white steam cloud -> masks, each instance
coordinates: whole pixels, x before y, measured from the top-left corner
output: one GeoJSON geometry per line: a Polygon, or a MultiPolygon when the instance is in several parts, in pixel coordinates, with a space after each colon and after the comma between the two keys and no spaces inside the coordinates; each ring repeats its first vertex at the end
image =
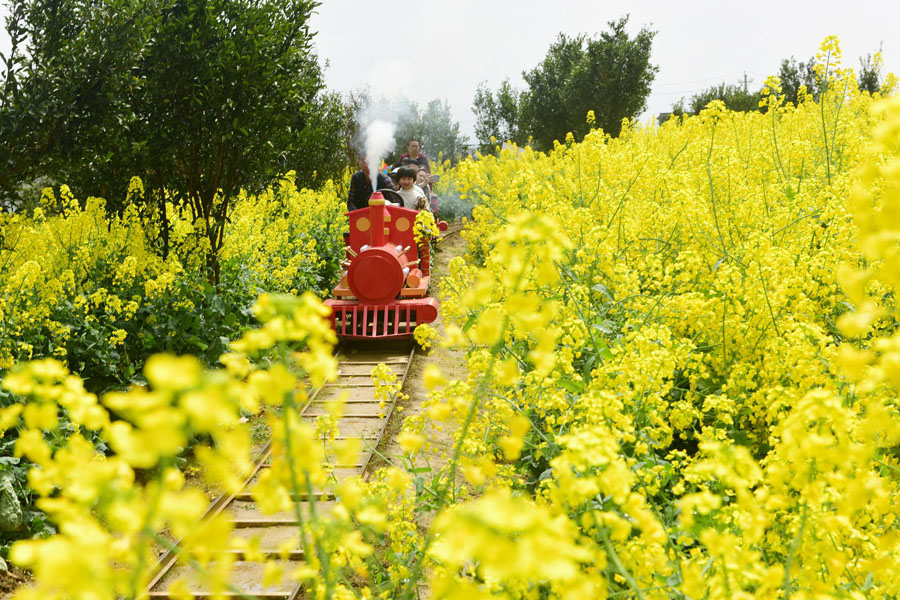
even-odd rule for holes
{"type": "Polygon", "coordinates": [[[374,121],[370,122],[366,129],[366,138],[365,145],[368,163],[370,179],[372,183],[373,189],[377,189],[378,181],[378,174],[382,160],[393,147],[396,128],[395,123],[379,119],[375,119],[374,121]]]}

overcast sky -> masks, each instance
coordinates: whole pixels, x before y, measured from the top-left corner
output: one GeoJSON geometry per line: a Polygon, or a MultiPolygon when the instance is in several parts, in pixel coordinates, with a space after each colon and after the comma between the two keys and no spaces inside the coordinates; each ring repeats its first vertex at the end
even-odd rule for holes
{"type": "MultiPolygon", "coordinates": [[[[508,76],[517,87],[525,86],[520,73],[537,66],[558,33],[595,35],[606,29],[607,22],[630,13],[629,31],[632,35],[645,25],[658,32],[653,44],[652,61],[659,68],[644,118],[670,109],[675,100],[715,84],[743,82],[745,72],[752,87],[758,87],[768,74],[777,72],[781,59],[793,56],[804,61],[814,55],[823,37],[833,34],[840,36],[845,64],[858,69],[858,57],[882,48],[888,70],[900,72],[900,1],[879,0],[798,2],[762,0],[750,2],[684,0],[680,2],[665,1],[517,0],[420,0],[416,2],[323,0],[311,24],[319,57],[328,63],[325,72],[327,87],[343,92],[369,85],[376,93],[403,94],[422,104],[433,98],[447,99],[464,132],[474,138],[471,105],[477,84],[484,80],[494,89],[508,76]]],[[[5,30],[0,38],[0,50],[9,48],[5,30]]]]}
{"type": "Polygon", "coordinates": [[[630,13],[629,32],[633,35],[645,25],[658,32],[653,43],[651,62],[659,67],[645,116],[668,111],[677,99],[718,83],[742,83],[745,71],[752,87],[761,85],[767,75],[777,72],[781,60],[792,56],[804,61],[813,56],[825,35],[839,35],[846,64],[858,67],[858,57],[877,50],[883,41],[883,54],[889,70],[900,71],[900,2],[862,0],[858,2],[820,0],[816,2],[732,1],[706,1],[476,0],[425,0],[404,3],[325,0],[312,21],[319,57],[328,61],[325,80],[330,87],[344,92],[368,83],[376,90],[396,90],[423,104],[434,97],[448,100],[464,131],[473,137],[474,118],[470,108],[477,84],[483,80],[495,89],[506,76],[518,87],[525,87],[521,74],[539,64],[558,33],[595,35],[606,29],[608,22],[630,13]]]}

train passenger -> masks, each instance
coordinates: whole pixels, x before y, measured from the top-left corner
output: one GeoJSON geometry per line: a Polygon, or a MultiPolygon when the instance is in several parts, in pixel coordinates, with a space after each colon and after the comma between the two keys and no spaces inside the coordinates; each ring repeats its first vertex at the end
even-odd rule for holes
{"type": "Polygon", "coordinates": [[[410,166],[405,166],[400,168],[398,172],[400,189],[397,191],[403,201],[403,207],[411,209],[418,210],[419,199],[425,199],[426,196],[423,190],[415,184],[417,174],[417,170],[410,166]]]}
{"type": "MultiPolygon", "coordinates": [[[[351,176],[347,203],[347,207],[349,211],[367,207],[369,198],[374,191],[370,177],[366,152],[359,153],[358,166],[359,170],[351,176]]],[[[377,178],[377,187],[374,189],[394,189],[390,179],[378,171],[377,178]]]]}
{"type": "Polygon", "coordinates": [[[411,158],[417,161],[418,165],[423,166],[430,175],[431,171],[430,165],[428,157],[424,153],[420,152],[420,143],[416,140],[410,140],[408,147],[408,152],[400,157],[401,165],[404,158],[411,158]]]}
{"type": "Polygon", "coordinates": [[[429,182],[429,175],[423,166],[418,168],[416,184],[422,189],[425,194],[426,198],[430,198],[432,194],[431,186],[429,182]]]}
{"type": "Polygon", "coordinates": [[[410,167],[417,170],[420,168],[417,160],[407,157],[398,160],[390,174],[395,190],[401,189],[399,182],[399,176],[398,174],[401,167],[410,167]]]}
{"type": "Polygon", "coordinates": [[[419,167],[419,162],[405,155],[398,160],[394,165],[394,171],[402,167],[407,166],[415,167],[417,170],[419,167]]]}
{"type": "Polygon", "coordinates": [[[398,173],[400,166],[394,168],[390,171],[389,176],[392,182],[393,188],[395,191],[400,189],[398,173]]]}

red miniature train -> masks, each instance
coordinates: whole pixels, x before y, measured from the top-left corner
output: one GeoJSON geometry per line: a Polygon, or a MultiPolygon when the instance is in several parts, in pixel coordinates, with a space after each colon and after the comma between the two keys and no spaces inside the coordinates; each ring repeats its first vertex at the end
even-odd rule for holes
{"type": "Polygon", "coordinates": [[[368,207],[348,213],[350,227],[345,264],[347,268],[333,294],[335,298],[325,302],[332,310],[332,326],[340,338],[399,338],[411,336],[418,325],[432,322],[437,318],[438,305],[435,299],[427,295],[430,273],[430,255],[428,241],[418,245],[414,239],[414,227],[417,211],[387,204],[382,194],[377,191],[371,195],[368,207]]]}

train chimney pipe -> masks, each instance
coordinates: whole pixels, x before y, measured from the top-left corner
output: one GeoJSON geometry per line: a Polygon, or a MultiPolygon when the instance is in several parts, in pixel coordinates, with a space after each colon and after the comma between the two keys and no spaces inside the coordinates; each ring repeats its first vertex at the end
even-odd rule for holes
{"type": "Polygon", "coordinates": [[[371,247],[378,247],[383,246],[385,242],[385,233],[384,229],[385,217],[385,201],[383,196],[380,192],[376,191],[370,197],[369,201],[370,215],[369,214],[371,237],[371,247]]]}

